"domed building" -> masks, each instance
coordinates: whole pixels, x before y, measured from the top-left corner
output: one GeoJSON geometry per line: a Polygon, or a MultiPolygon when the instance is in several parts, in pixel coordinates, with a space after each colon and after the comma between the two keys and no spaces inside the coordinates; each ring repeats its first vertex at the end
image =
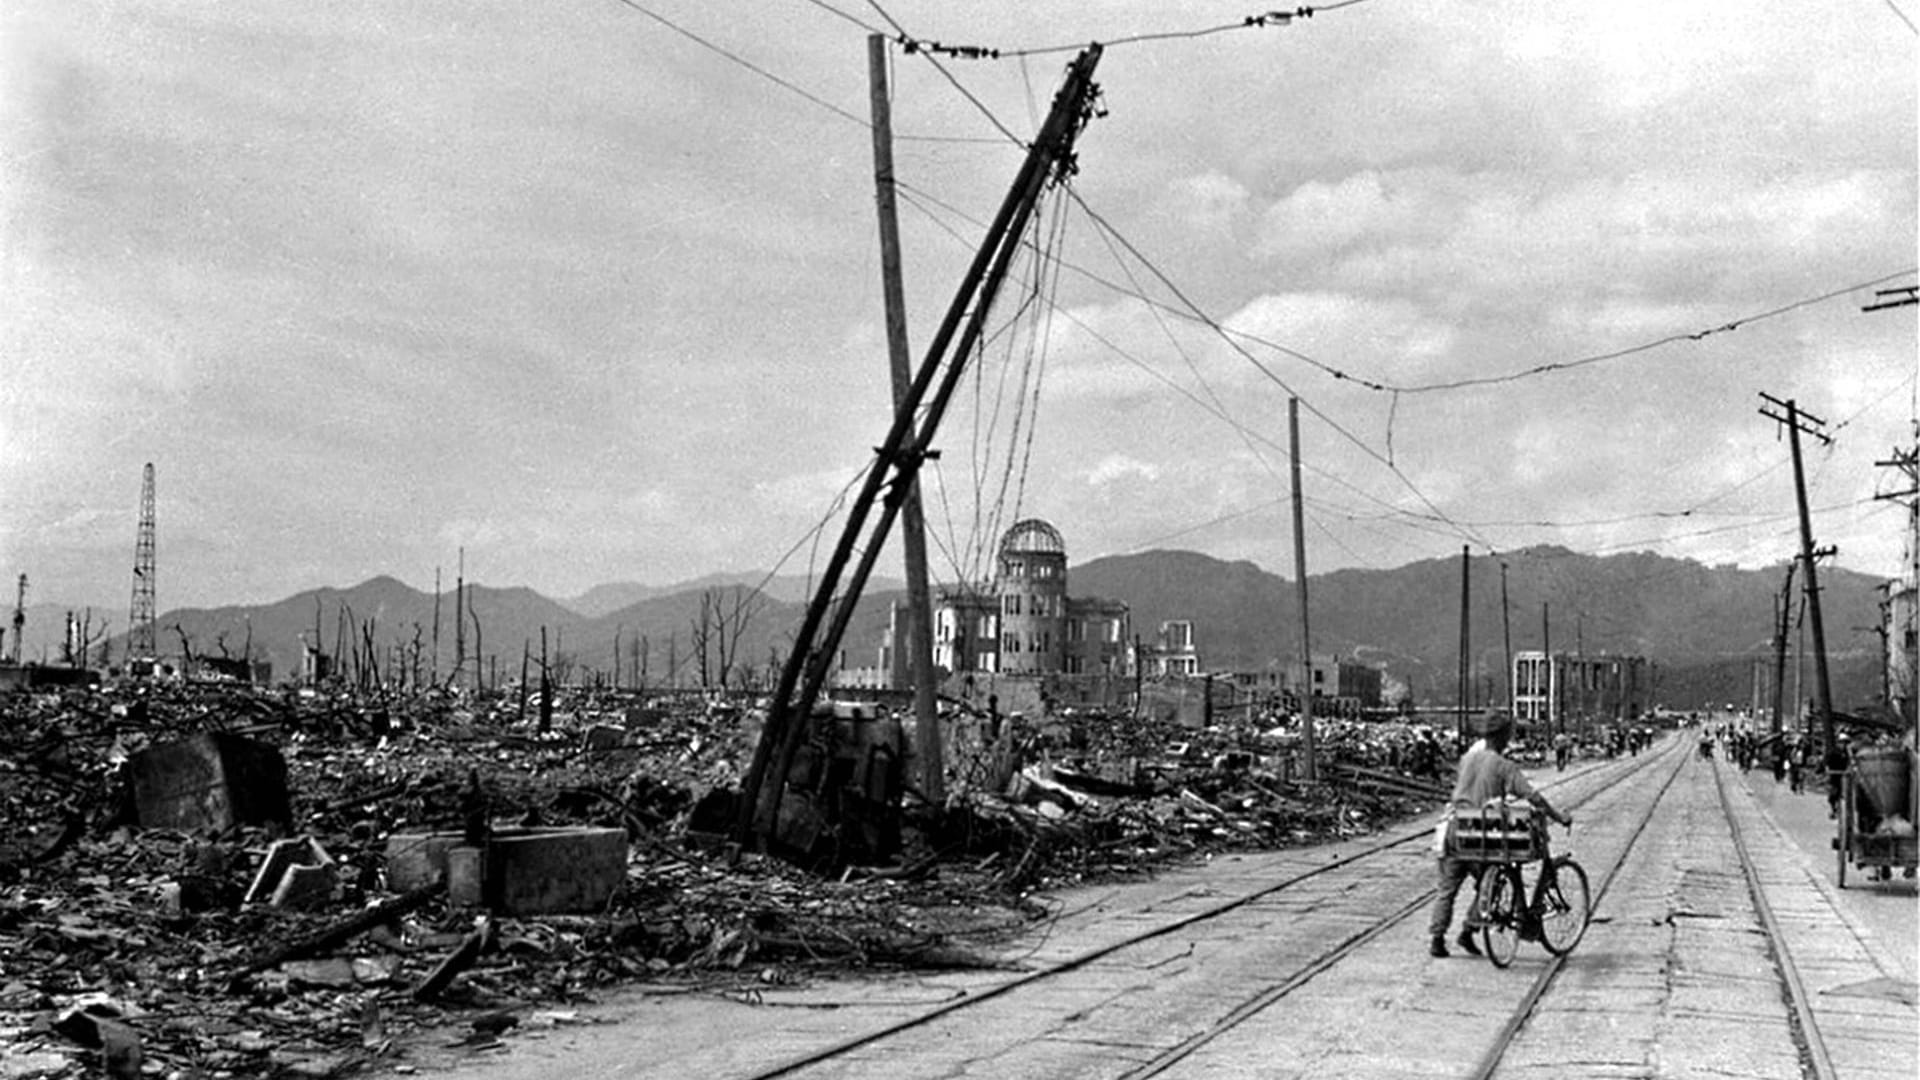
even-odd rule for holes
{"type": "Polygon", "coordinates": [[[1127,671],[1131,630],[1127,605],[1095,598],[1073,598],[1068,593],[1067,552],[1061,533],[1048,522],[1036,518],[1018,521],[1002,537],[997,551],[995,580],[983,586],[942,587],[934,611],[934,660],[947,673],[985,672],[1009,675],[1120,675],[1127,671]]]}

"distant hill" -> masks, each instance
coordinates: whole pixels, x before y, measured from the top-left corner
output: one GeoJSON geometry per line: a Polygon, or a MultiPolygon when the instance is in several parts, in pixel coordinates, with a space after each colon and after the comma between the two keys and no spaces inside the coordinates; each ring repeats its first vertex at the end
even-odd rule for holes
{"type": "MultiPolygon", "coordinates": [[[[23,612],[25,619],[19,656],[22,662],[61,663],[66,631],[66,617],[70,612],[88,638],[97,642],[102,636],[126,630],[128,604],[124,601],[116,605],[70,605],[47,603],[34,603],[30,601],[23,612]]],[[[4,648],[0,648],[0,655],[12,655],[14,651],[12,617],[15,611],[11,594],[0,615],[0,628],[5,630],[4,648]]]]}
{"type": "MultiPolygon", "coordinates": [[[[715,573],[668,586],[651,586],[635,582],[610,583],[598,585],[577,596],[560,600],[562,604],[580,615],[595,619],[656,598],[685,593],[698,593],[708,588],[757,587],[770,598],[787,603],[804,604],[810,597],[815,584],[810,578],[797,575],[768,577],[762,572],[715,573]]],[[[875,577],[869,591],[889,591],[903,587],[902,582],[875,577]]]]}
{"type": "MultiPolygon", "coordinates": [[[[1469,562],[1469,640],[1476,703],[1503,694],[1506,640],[1516,649],[1538,648],[1545,633],[1556,650],[1641,655],[1654,662],[1657,697],[1676,707],[1750,699],[1755,661],[1770,660],[1773,619],[1785,567],[1752,572],[1641,553],[1598,557],[1543,546],[1469,562]]],[[[675,670],[682,685],[699,684],[695,639],[706,625],[710,670],[724,636],[731,665],[765,674],[784,654],[809,599],[804,578],[778,578],[763,595],[746,588],[762,575],[722,573],[661,590],[632,584],[603,586],[562,603],[525,588],[471,587],[467,647],[488,674],[504,681],[518,676],[522,648],[538,657],[544,628],[549,652],[564,672],[614,674],[616,641],[622,684],[632,685],[641,669],[658,686],[675,670]]],[[[248,648],[272,663],[277,678],[290,678],[298,669],[302,636],[318,639],[325,652],[353,652],[371,633],[379,665],[411,665],[417,648],[422,676],[450,671],[455,653],[453,594],[440,597],[438,663],[433,646],[434,598],[384,575],[348,589],[313,589],[267,605],[168,610],[157,619],[162,654],[179,657],[184,639],[199,654],[240,656],[248,648]]],[[[1247,561],[1230,562],[1183,550],[1099,558],[1069,569],[1069,592],[1127,603],[1138,635],[1150,642],[1163,620],[1193,621],[1203,664],[1210,670],[1254,670],[1298,656],[1299,619],[1294,584],[1247,561]]],[[[1308,578],[1313,649],[1379,665],[1423,703],[1455,702],[1460,642],[1461,561],[1428,559],[1389,570],[1340,570],[1308,578]]],[[[1857,708],[1880,693],[1879,608],[1883,578],[1823,567],[1820,580],[1836,707],[1857,708]]],[[[872,666],[899,589],[890,581],[870,590],[857,608],[842,649],[847,666],[872,666]]],[[[117,611],[113,656],[124,654],[124,611],[117,611]]],[[[44,628],[65,616],[36,612],[30,618],[44,628]]]]}

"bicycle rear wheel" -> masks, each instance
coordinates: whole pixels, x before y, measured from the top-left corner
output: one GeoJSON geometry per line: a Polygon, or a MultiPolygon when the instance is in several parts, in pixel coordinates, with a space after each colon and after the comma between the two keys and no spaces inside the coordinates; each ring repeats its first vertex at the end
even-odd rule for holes
{"type": "Polygon", "coordinates": [[[1546,876],[1540,887],[1540,918],[1543,947],[1556,956],[1568,954],[1582,938],[1590,920],[1590,895],[1588,879],[1582,867],[1570,859],[1563,858],[1546,863],[1541,872],[1546,876]]]}
{"type": "Polygon", "coordinates": [[[1506,968],[1518,952],[1522,900],[1515,872],[1506,866],[1494,865],[1487,868],[1481,877],[1476,906],[1479,914],[1484,951],[1495,967],[1506,968]]]}

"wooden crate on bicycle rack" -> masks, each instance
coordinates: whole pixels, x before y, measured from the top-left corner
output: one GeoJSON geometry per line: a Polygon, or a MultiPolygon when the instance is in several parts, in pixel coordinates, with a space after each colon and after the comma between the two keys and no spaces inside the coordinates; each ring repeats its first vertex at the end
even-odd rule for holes
{"type": "Polygon", "coordinates": [[[1456,809],[1448,834],[1447,851],[1450,857],[1467,861],[1486,862],[1528,861],[1544,857],[1544,843],[1531,808],[1491,805],[1472,809],[1456,809]]]}

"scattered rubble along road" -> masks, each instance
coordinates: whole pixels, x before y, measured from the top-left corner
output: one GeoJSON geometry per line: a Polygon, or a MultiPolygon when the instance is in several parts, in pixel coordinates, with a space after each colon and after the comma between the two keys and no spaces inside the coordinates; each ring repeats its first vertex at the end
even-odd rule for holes
{"type": "Polygon", "coordinates": [[[1047,884],[1147,873],[1211,852],[1309,843],[1371,831],[1434,806],[1440,796],[1431,756],[1410,755],[1411,729],[1340,723],[1320,735],[1329,782],[1288,783],[1287,751],[1252,730],[1157,728],[1120,714],[1017,729],[992,742],[958,715],[948,737],[952,796],[940,810],[909,808],[905,850],[895,863],[820,876],[689,831],[690,811],[707,792],[736,786],[758,735],[752,713],[715,698],[565,690],[548,731],[512,696],[282,692],[227,685],[149,686],[0,697],[0,1078],[104,1076],[344,1076],[395,1053],[396,1035],[472,1015],[477,1039],[505,1028],[486,1019],[564,1008],[616,983],[727,991],[856,969],[985,964],[974,946],[1042,914],[1026,897],[1047,884]],[[445,882],[399,891],[387,879],[388,844],[397,833],[471,828],[477,819],[498,828],[599,827],[626,831],[625,876],[602,911],[509,917],[457,902],[445,882]],[[215,732],[271,746],[284,762],[290,822],[187,830],[139,828],[127,763],[146,751],[215,732]],[[298,905],[259,879],[271,844],[294,838],[306,888],[298,905]]]}

